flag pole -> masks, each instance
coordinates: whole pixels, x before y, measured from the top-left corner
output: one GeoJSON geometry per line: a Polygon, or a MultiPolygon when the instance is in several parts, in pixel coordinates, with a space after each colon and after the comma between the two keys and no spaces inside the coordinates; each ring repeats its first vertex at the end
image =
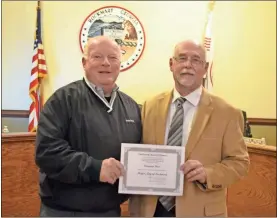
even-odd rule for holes
{"type": "Polygon", "coordinates": [[[207,14],[206,19],[205,26],[204,24],[204,29],[202,37],[202,41],[204,42],[205,38],[205,33],[208,25],[210,13],[213,11],[215,3],[215,1],[209,1],[208,6],[207,14]]]}
{"type": "Polygon", "coordinates": [[[212,48],[213,38],[212,40],[211,26],[212,15],[215,3],[215,1],[210,1],[208,2],[206,20],[202,37],[202,41],[204,45],[206,52],[206,62],[208,65],[207,72],[204,78],[203,79],[202,84],[204,87],[209,89],[211,85],[212,84],[208,84],[211,82],[210,74],[212,69],[212,63],[210,59],[211,52],[212,48]]]}
{"type": "Polygon", "coordinates": [[[36,23],[35,38],[34,42],[32,62],[31,77],[31,81],[29,87],[29,94],[32,100],[32,102],[30,105],[29,122],[28,131],[31,132],[36,132],[38,123],[39,117],[40,112],[43,105],[43,90],[41,84],[43,82],[43,78],[45,78],[47,74],[47,70],[46,63],[43,46],[41,34],[41,16],[40,1],[37,1],[37,5],[36,10],[37,14],[36,23]]]}
{"type": "MultiPolygon", "coordinates": [[[[42,91],[44,91],[43,87],[44,89],[43,84],[43,80],[44,79],[40,78],[41,81],[40,82],[38,93],[39,93],[39,109],[41,112],[43,107],[44,101],[44,92],[42,91]]],[[[41,4],[40,0],[38,0],[37,3],[37,10],[40,10],[40,16],[42,16],[41,4]]],[[[43,22],[41,20],[43,19],[40,19],[41,23],[43,22]]],[[[41,27],[42,29],[42,24],[41,27]]],[[[42,33],[41,36],[42,38],[42,33]]]]}

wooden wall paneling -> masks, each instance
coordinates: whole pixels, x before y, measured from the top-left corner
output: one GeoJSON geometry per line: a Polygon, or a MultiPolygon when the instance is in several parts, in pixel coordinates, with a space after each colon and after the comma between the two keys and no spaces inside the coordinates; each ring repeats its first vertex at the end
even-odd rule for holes
{"type": "Polygon", "coordinates": [[[29,116],[29,111],[27,110],[1,110],[1,113],[2,117],[13,117],[28,118],[29,116]]]}

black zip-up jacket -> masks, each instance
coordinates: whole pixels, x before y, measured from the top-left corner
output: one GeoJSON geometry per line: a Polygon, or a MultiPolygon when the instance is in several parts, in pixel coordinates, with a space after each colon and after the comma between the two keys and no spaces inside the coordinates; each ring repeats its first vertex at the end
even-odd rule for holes
{"type": "Polygon", "coordinates": [[[113,185],[99,181],[101,165],[103,160],[112,157],[120,161],[121,143],[140,143],[142,131],[140,111],[139,107],[135,101],[124,93],[117,91],[117,95],[114,101],[113,110],[108,113],[108,108],[95,94],[88,86],[84,80],[79,80],[57,90],[49,99],[44,106],[40,116],[37,134],[35,160],[37,165],[40,169],[40,195],[42,203],[52,208],[70,211],[99,212],[105,212],[110,210],[119,209],[121,203],[129,199],[127,195],[118,194],[118,182],[113,185]]]}

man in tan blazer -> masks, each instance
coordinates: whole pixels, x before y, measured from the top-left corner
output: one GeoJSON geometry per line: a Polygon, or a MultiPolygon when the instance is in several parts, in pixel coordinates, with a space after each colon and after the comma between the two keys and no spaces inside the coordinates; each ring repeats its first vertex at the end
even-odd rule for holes
{"type": "Polygon", "coordinates": [[[183,196],[174,197],[134,195],[130,198],[129,209],[131,216],[153,217],[222,216],[227,216],[226,197],[228,187],[241,179],[247,174],[249,165],[249,158],[246,145],[243,139],[243,117],[241,111],[233,107],[222,99],[207,92],[202,86],[202,81],[207,69],[208,65],[205,61],[205,48],[194,41],[187,40],[177,44],[174,50],[174,54],[169,63],[171,71],[176,85],[172,91],[163,93],[144,103],[142,110],[143,132],[143,144],[172,145],[185,146],[185,162],[180,168],[184,174],[184,187],[183,196]],[[181,124],[178,128],[174,127],[177,123],[181,124]]]}

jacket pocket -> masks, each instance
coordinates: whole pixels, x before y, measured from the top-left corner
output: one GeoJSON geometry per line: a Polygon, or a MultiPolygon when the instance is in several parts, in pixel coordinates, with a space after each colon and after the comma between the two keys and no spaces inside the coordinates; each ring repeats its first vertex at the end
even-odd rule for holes
{"type": "Polygon", "coordinates": [[[227,209],[226,208],[226,203],[223,201],[218,201],[220,202],[215,202],[209,203],[205,205],[205,216],[212,216],[223,217],[228,215],[225,214],[227,209]]]}

